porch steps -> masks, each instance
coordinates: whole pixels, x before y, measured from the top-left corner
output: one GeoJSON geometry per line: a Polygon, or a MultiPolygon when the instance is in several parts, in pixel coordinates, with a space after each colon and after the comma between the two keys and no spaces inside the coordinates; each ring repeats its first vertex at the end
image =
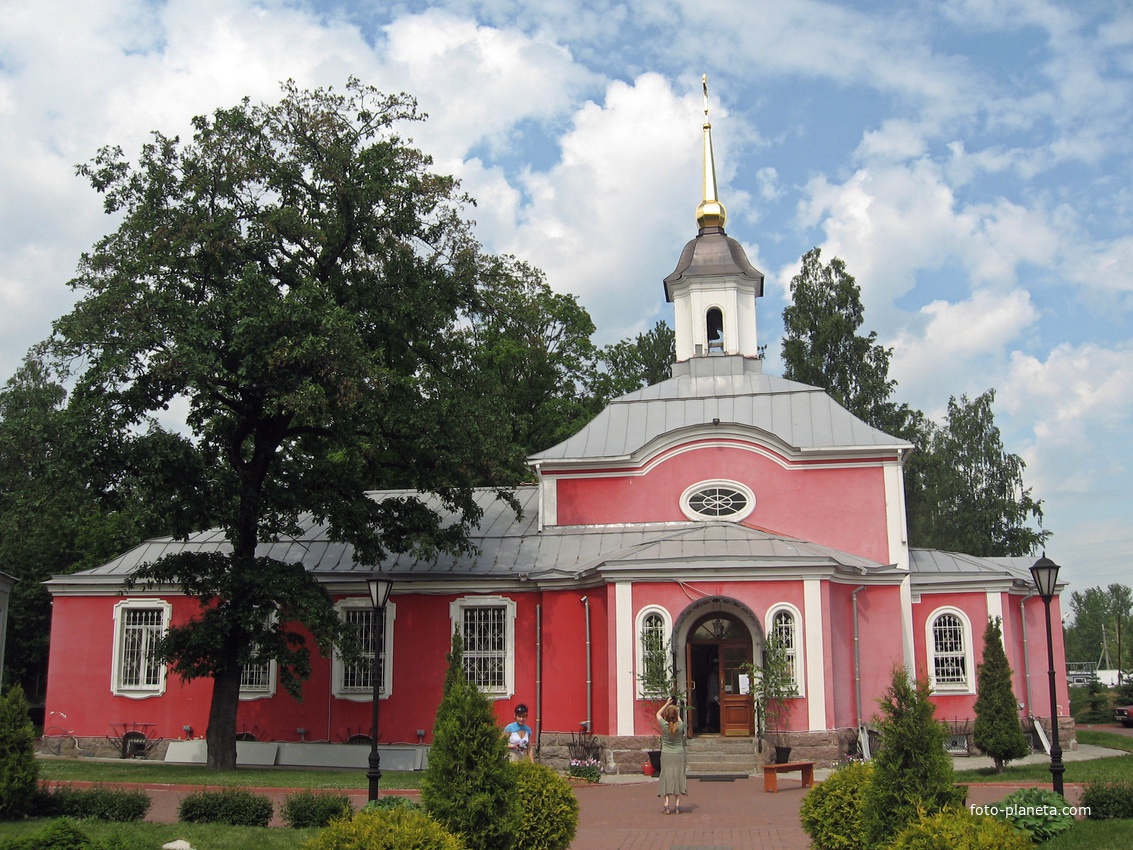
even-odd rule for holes
{"type": "Polygon", "coordinates": [[[718,774],[751,775],[764,762],[757,751],[756,739],[749,737],[726,737],[718,735],[699,735],[688,740],[686,771],[688,775],[704,775],[709,776],[718,774]]]}

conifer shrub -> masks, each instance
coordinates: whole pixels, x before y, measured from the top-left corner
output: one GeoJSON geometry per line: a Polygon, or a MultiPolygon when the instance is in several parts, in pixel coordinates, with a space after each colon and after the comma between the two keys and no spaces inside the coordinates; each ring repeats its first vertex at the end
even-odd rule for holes
{"type": "Polygon", "coordinates": [[[579,804],[568,781],[547,766],[524,761],[511,764],[517,779],[517,795],[522,811],[520,827],[516,835],[512,850],[565,850],[574,838],[579,821],[579,804]]]}
{"type": "Polygon", "coordinates": [[[1068,802],[1064,797],[1052,791],[1041,788],[1025,788],[1012,793],[993,806],[992,814],[1019,829],[1029,833],[1034,843],[1042,843],[1055,835],[1070,829],[1074,824],[1074,817],[1068,810],[1068,802]]]}
{"type": "Polygon", "coordinates": [[[993,759],[997,773],[1003,773],[1005,763],[1029,755],[1030,748],[1019,719],[1018,706],[1011,680],[1011,670],[1003,647],[1000,618],[989,618],[983,638],[983,660],[977,666],[977,698],[974,708],[976,716],[973,733],[973,741],[976,747],[993,759]]]}
{"type": "Polygon", "coordinates": [[[967,809],[950,807],[932,814],[923,813],[910,823],[906,825],[891,843],[885,845],[885,850],[1031,850],[1032,842],[1028,834],[1003,821],[984,815],[973,815],[967,809]]]}
{"type": "Polygon", "coordinates": [[[135,822],[143,820],[151,807],[152,801],[148,794],[143,790],[100,787],[80,788],[58,785],[39,789],[34,797],[33,814],[42,817],[62,817],[78,819],[96,819],[114,822],[135,822]]]}
{"type": "Polygon", "coordinates": [[[1088,784],[1083,791],[1080,801],[1080,805],[1089,809],[1088,818],[1092,820],[1125,819],[1133,819],[1133,781],[1108,781],[1088,784]]]}
{"type": "Polygon", "coordinates": [[[0,820],[22,819],[30,811],[37,786],[38,773],[35,758],[35,732],[28,714],[28,707],[22,688],[17,685],[10,688],[7,694],[0,698],[0,820]]]}
{"type": "Polygon", "coordinates": [[[267,796],[239,788],[227,788],[219,790],[202,790],[188,794],[181,802],[178,812],[179,820],[188,823],[219,823],[234,826],[268,827],[275,808],[267,796]]]}
{"type": "Polygon", "coordinates": [[[800,810],[801,825],[812,840],[814,850],[866,850],[862,803],[864,788],[872,779],[873,767],[871,762],[852,762],[838,769],[828,778],[811,789],[803,800],[800,810]]]}
{"type": "Polygon", "coordinates": [[[335,819],[352,816],[355,812],[350,799],[345,793],[325,791],[316,791],[308,789],[288,795],[281,806],[280,815],[285,824],[293,829],[310,828],[323,828],[335,819]]]}
{"type": "Polygon", "coordinates": [[[460,837],[469,850],[511,850],[520,822],[521,805],[516,796],[517,776],[508,760],[506,742],[496,722],[491,703],[466,677],[463,667],[462,641],[459,633],[454,633],[442,700],[436,714],[432,746],[421,786],[421,801],[427,812],[450,832],[460,837]]]}
{"type": "Polygon", "coordinates": [[[894,669],[890,687],[878,701],[882,714],[878,724],[880,732],[880,749],[873,761],[874,767],[872,779],[863,790],[863,829],[868,846],[882,846],[921,814],[931,815],[948,807],[962,806],[966,790],[955,785],[952,761],[943,748],[947,727],[934,718],[935,707],[931,700],[928,682],[920,679],[914,684],[903,667],[897,665],[894,669]]]}
{"type": "Polygon", "coordinates": [[[401,806],[386,809],[367,807],[349,819],[336,820],[303,845],[304,850],[404,850],[409,847],[415,850],[465,850],[464,844],[425,812],[401,806]]]}

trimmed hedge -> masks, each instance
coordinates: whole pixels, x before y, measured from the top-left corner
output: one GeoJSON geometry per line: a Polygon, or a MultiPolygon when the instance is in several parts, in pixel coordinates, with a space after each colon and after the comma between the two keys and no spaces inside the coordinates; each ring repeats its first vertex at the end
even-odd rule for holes
{"type": "Polygon", "coordinates": [[[125,846],[121,838],[116,836],[102,841],[96,841],[90,838],[69,819],[63,818],[52,822],[39,832],[17,838],[13,838],[0,842],[0,850],[122,850],[125,846]]]}
{"type": "Polygon", "coordinates": [[[182,799],[178,812],[179,820],[188,823],[218,823],[236,826],[267,827],[272,819],[274,808],[270,799],[266,796],[238,788],[226,788],[221,790],[205,790],[193,792],[182,799]]]}
{"type": "Polygon", "coordinates": [[[1094,820],[1119,819],[1133,819],[1133,782],[1121,781],[1117,782],[1089,783],[1084,790],[1079,805],[1090,808],[1088,818],[1094,820]]]}
{"type": "Polygon", "coordinates": [[[579,821],[579,805],[568,780],[545,765],[521,761],[512,764],[517,780],[517,797],[520,807],[519,827],[514,838],[513,850],[565,850],[574,838],[579,821]]]}
{"type": "Polygon", "coordinates": [[[280,815],[285,824],[293,829],[310,828],[324,828],[332,821],[339,818],[350,817],[354,814],[354,808],[348,796],[344,793],[323,791],[304,790],[287,796],[281,806],[280,815]]]}
{"type": "Polygon", "coordinates": [[[812,839],[815,850],[862,850],[866,847],[863,820],[862,797],[865,786],[870,782],[873,771],[872,762],[851,762],[835,771],[832,775],[811,789],[803,800],[800,810],[801,826],[812,839]]]}
{"type": "Polygon", "coordinates": [[[41,817],[63,817],[81,819],[91,818],[114,822],[135,822],[143,820],[151,807],[152,801],[146,792],[140,790],[107,788],[102,786],[81,788],[60,785],[39,788],[33,800],[32,814],[41,817]]]}

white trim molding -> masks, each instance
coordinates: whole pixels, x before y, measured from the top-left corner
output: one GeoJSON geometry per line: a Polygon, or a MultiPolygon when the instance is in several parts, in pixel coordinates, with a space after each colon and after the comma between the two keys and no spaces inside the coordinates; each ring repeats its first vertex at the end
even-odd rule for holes
{"type": "MultiPolygon", "coordinates": [[[[494,699],[507,699],[515,694],[515,625],[517,605],[515,601],[504,596],[487,596],[465,596],[450,602],[450,634],[458,629],[464,640],[464,658],[466,674],[471,663],[480,663],[484,671],[490,671],[493,682],[477,681],[480,692],[494,699]],[[466,628],[466,612],[473,611],[499,610],[499,624],[503,630],[496,647],[477,646],[469,641],[466,628]]],[[[495,636],[485,633],[481,636],[495,641],[495,636]]]]}
{"type": "MultiPolygon", "coordinates": [[[[394,624],[396,617],[396,605],[391,599],[383,609],[384,619],[382,627],[382,680],[379,686],[379,700],[387,699],[392,695],[393,675],[393,647],[394,624]]],[[[345,683],[346,669],[340,655],[337,651],[334,655],[332,677],[332,694],[335,698],[355,702],[372,702],[372,682],[364,688],[356,689],[347,687],[345,683]]],[[[354,597],[340,600],[335,607],[341,616],[345,618],[348,611],[362,611],[375,612],[372,603],[368,597],[354,597]]]]}
{"type": "Polygon", "coordinates": [[[964,611],[954,606],[943,606],[932,611],[925,621],[926,663],[930,685],[935,694],[975,694],[975,671],[973,661],[973,644],[971,620],[964,611]],[[938,658],[942,667],[951,671],[945,681],[938,681],[938,658]],[[940,633],[941,645],[937,641],[937,622],[947,618],[941,625],[940,633]]]}
{"type": "Polygon", "coordinates": [[[111,690],[114,695],[134,699],[143,699],[162,696],[166,688],[168,665],[153,663],[152,658],[156,643],[165,633],[169,626],[172,606],[168,601],[158,598],[131,597],[117,603],[113,610],[113,640],[112,645],[111,690]]]}

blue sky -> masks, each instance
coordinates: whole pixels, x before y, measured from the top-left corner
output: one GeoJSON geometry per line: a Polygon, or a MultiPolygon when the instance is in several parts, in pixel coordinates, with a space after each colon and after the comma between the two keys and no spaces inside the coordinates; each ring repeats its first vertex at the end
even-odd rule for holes
{"type": "Polygon", "coordinates": [[[1133,414],[1133,8],[1124,3],[993,0],[850,2],[727,0],[360,2],[202,0],[67,2],[0,0],[0,375],[5,380],[74,300],[66,285],[81,253],[114,224],[73,169],[106,143],[136,152],[150,130],[187,134],[189,117],[250,97],[272,101],[287,77],[304,86],[341,85],[351,74],[386,91],[413,93],[431,119],[406,131],[480,202],[471,214],[488,249],[517,254],[545,270],[555,289],[576,294],[597,323],[599,342],[614,341],[672,317],[660,284],[694,230],[700,183],[701,74],[709,74],[716,155],[729,230],[769,280],[759,307],[760,342],[768,345],[768,371],[778,374],[781,318],[789,280],[810,247],[844,259],[861,286],[868,329],[893,349],[899,399],[939,417],[951,397],[997,389],[996,417],[1009,449],[1025,458],[1025,481],[1045,503],[1049,550],[1075,588],[1133,580],[1133,492],[1128,441],[1133,414]]]}

